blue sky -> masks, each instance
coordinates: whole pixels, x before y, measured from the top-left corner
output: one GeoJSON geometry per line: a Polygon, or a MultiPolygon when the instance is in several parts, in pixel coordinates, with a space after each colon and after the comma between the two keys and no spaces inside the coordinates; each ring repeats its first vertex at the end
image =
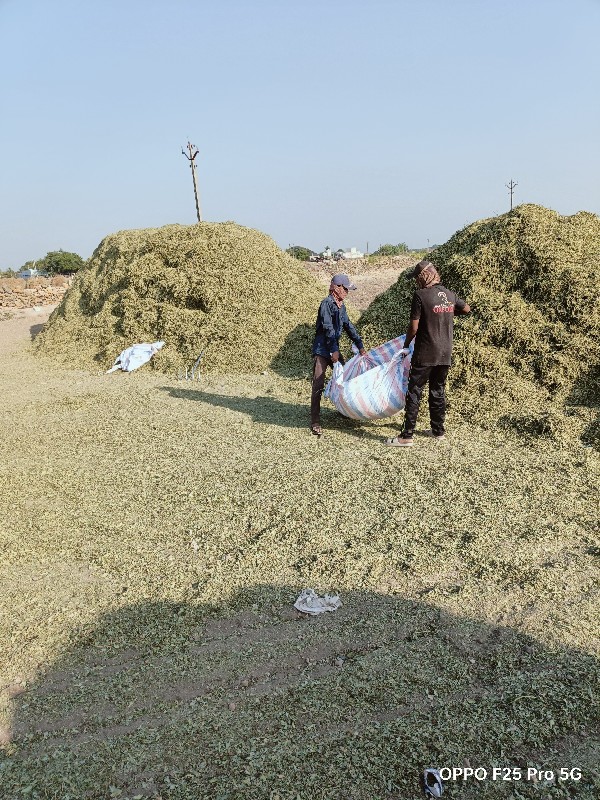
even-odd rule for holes
{"type": "Polygon", "coordinates": [[[377,248],[381,243],[405,242],[411,247],[443,242],[468,222],[509,210],[508,180],[516,180],[515,203],[535,202],[569,215],[581,209],[600,213],[599,0],[301,0],[223,0],[208,2],[185,0],[0,0],[0,268],[16,267],[60,248],[88,257],[103,237],[117,230],[196,221],[190,170],[180,150],[190,140],[199,147],[198,172],[203,218],[212,221],[231,220],[266,232],[281,246],[377,248]]]}

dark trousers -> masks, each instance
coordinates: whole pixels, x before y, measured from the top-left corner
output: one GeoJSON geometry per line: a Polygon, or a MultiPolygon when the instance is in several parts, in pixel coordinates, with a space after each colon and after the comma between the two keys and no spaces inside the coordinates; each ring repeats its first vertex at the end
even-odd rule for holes
{"type": "MultiPolygon", "coordinates": [[[[333,367],[333,363],[330,357],[315,355],[314,357],[311,401],[311,426],[320,424],[320,409],[321,399],[324,388],[326,371],[328,366],[333,367]]],[[[345,363],[340,355],[340,363],[345,363]]]]}
{"type": "Polygon", "coordinates": [[[445,385],[449,369],[448,365],[428,366],[419,366],[411,365],[405,404],[405,416],[402,436],[410,439],[414,434],[422,394],[425,384],[429,381],[429,406],[431,429],[434,435],[444,435],[444,427],[446,407],[445,385]]]}

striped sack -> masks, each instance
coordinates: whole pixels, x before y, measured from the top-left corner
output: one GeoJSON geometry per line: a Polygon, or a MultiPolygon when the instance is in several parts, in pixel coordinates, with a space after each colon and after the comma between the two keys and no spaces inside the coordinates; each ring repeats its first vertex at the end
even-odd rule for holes
{"type": "Polygon", "coordinates": [[[390,417],[404,408],[414,341],[410,344],[409,353],[406,357],[400,355],[405,338],[403,335],[368,351],[365,356],[356,355],[343,366],[338,362],[333,365],[333,374],[325,389],[324,395],[329,398],[339,412],[352,419],[380,419],[390,417]]]}

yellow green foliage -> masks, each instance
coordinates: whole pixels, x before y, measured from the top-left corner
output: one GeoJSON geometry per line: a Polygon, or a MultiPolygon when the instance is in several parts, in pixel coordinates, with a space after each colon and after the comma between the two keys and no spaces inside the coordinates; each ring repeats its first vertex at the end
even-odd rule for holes
{"type": "Polygon", "coordinates": [[[105,237],[78,276],[36,342],[37,350],[73,364],[89,367],[94,359],[109,366],[121,350],[135,343],[164,340],[167,344],[151,362],[158,370],[171,371],[192,365],[203,350],[202,372],[259,372],[270,366],[275,358],[277,368],[295,370],[310,363],[311,338],[318,305],[324,294],[323,287],[295,260],[280,250],[268,235],[228,222],[124,231],[105,237]],[[283,347],[289,334],[295,330],[294,347],[283,347]]]}
{"type": "MultiPolygon", "coordinates": [[[[473,313],[467,318],[456,318],[453,368],[450,373],[451,394],[464,414],[483,423],[501,421],[531,433],[558,433],[562,423],[562,410],[565,404],[600,405],[600,309],[597,286],[600,269],[600,217],[586,211],[567,217],[537,205],[521,205],[510,213],[473,223],[454,235],[431,255],[447,285],[472,305],[473,313]]],[[[401,276],[397,283],[373,302],[358,322],[369,341],[390,339],[406,330],[414,282],[401,276]]]]}

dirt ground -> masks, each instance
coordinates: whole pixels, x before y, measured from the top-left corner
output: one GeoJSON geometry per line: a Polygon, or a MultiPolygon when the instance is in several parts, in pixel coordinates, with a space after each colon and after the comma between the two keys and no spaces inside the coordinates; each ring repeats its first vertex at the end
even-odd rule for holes
{"type": "Polygon", "coordinates": [[[0,355],[14,352],[28,340],[32,340],[43,327],[56,305],[46,305],[16,310],[3,311],[0,317],[0,355]]]}
{"type": "Polygon", "coordinates": [[[331,276],[337,272],[344,272],[349,275],[353,283],[357,286],[357,290],[351,292],[349,300],[358,310],[364,311],[378,295],[385,291],[396,282],[399,276],[418,259],[409,256],[396,259],[385,259],[377,263],[370,263],[361,261],[357,265],[351,262],[326,265],[318,264],[306,264],[308,271],[327,287],[330,282],[331,276]]]}

